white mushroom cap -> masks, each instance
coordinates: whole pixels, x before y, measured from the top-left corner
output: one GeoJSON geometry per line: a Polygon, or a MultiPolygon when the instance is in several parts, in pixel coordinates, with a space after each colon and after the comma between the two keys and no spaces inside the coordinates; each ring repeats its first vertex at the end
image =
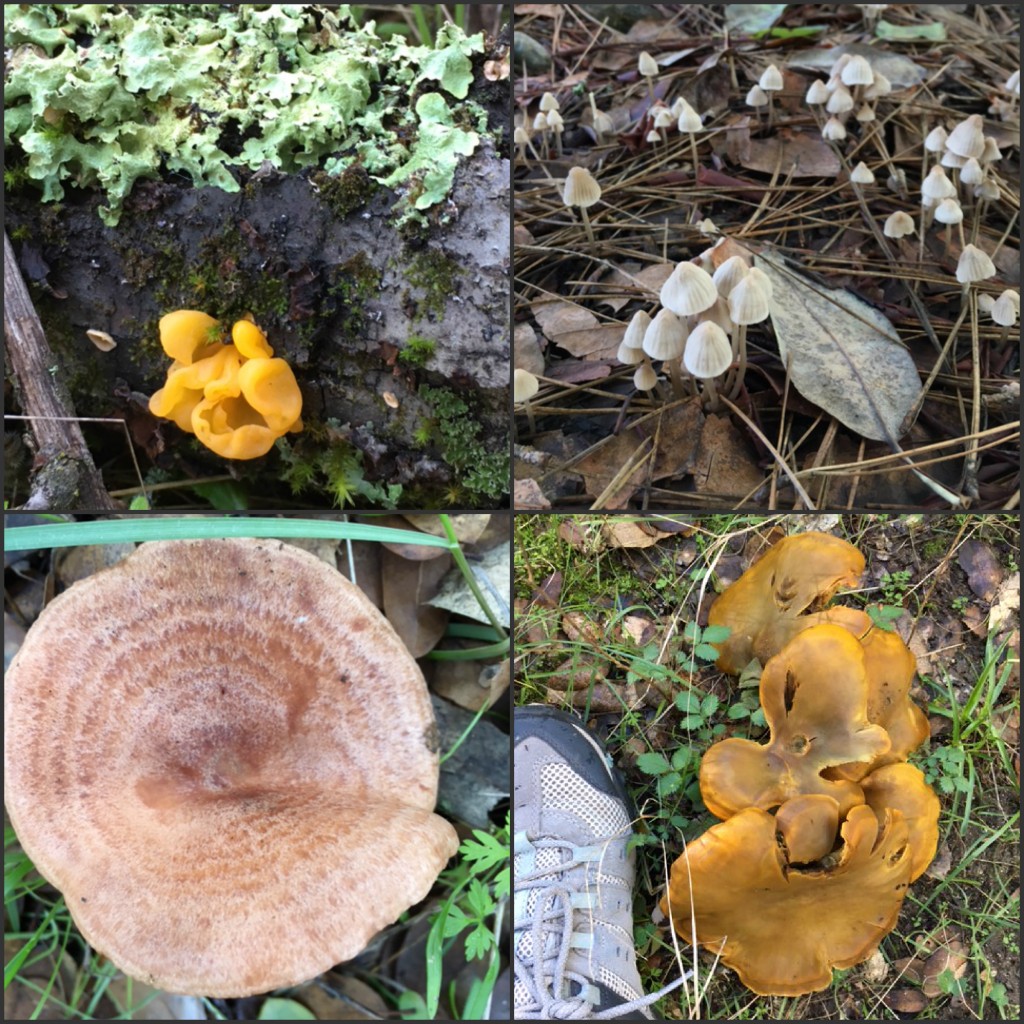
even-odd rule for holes
{"type": "Polygon", "coordinates": [[[642,349],[644,336],[651,323],[651,317],[643,310],[638,310],[630,320],[623,337],[622,344],[630,348],[642,349]]]}
{"type": "Polygon", "coordinates": [[[863,95],[865,99],[874,100],[889,95],[892,91],[892,83],[885,75],[876,70],[874,73],[874,80],[868,88],[864,91],[863,95]]]}
{"type": "Polygon", "coordinates": [[[974,187],[973,193],[976,198],[992,201],[998,199],[1000,195],[1000,189],[998,183],[991,178],[974,187]]]}
{"type": "Polygon", "coordinates": [[[452,825],[433,813],[438,785],[437,733],[426,683],[404,644],[365,595],[317,557],[276,540],[154,541],[125,560],[70,587],[43,611],[8,670],[5,682],[5,802],[23,848],[44,877],[58,888],[85,939],[129,975],[169,992],[238,998],[303,982],[358,954],[374,934],[424,897],[459,843],[452,825]]]}
{"type": "Polygon", "coordinates": [[[750,267],[741,255],[733,255],[726,260],[713,272],[712,279],[720,296],[727,299],[735,285],[749,273],[750,267]]]}
{"type": "Polygon", "coordinates": [[[934,215],[936,220],[944,224],[957,224],[963,222],[963,211],[958,201],[954,198],[948,198],[939,202],[935,209],[934,215]]]}
{"type": "Polygon", "coordinates": [[[643,51],[639,54],[638,61],[638,70],[640,75],[647,78],[652,78],[658,76],[660,70],[657,61],[647,51],[643,51]]]}
{"type": "Polygon", "coordinates": [[[530,136],[527,130],[522,125],[517,125],[514,130],[514,144],[519,145],[529,142],[530,136]]]}
{"type": "Polygon", "coordinates": [[[639,390],[649,391],[654,389],[657,383],[658,376],[652,365],[647,361],[637,368],[634,374],[634,386],[639,390]]]}
{"type": "Polygon", "coordinates": [[[543,112],[539,112],[534,118],[532,124],[533,131],[545,132],[548,127],[548,119],[547,114],[543,112]]]}
{"type": "Polygon", "coordinates": [[[1008,288],[995,301],[991,309],[990,314],[993,321],[1000,326],[1009,327],[1015,324],[1019,316],[1019,292],[1008,288]]]}
{"type": "Polygon", "coordinates": [[[963,158],[980,157],[984,149],[983,119],[981,115],[975,114],[969,116],[963,121],[956,125],[949,135],[946,142],[946,149],[963,158]]]}
{"type": "Polygon", "coordinates": [[[755,84],[748,92],[745,98],[745,104],[757,108],[767,105],[768,101],[768,95],[760,86],[755,84]]]}
{"type": "Polygon", "coordinates": [[[945,149],[946,141],[948,137],[946,130],[940,125],[932,129],[927,135],[924,140],[924,148],[930,152],[941,152],[945,149]]]}
{"type": "Polygon", "coordinates": [[[645,141],[652,144],[661,142],[662,140],[661,136],[656,129],[652,128],[645,137],[645,141]]]}
{"type": "Polygon", "coordinates": [[[985,173],[977,159],[973,158],[968,158],[961,169],[960,177],[963,184],[972,185],[980,184],[985,178],[985,173]]]}
{"type": "Polygon", "coordinates": [[[1018,68],[1009,76],[1004,84],[1004,88],[1008,91],[1018,96],[1020,95],[1020,71],[1018,68]]]}
{"type": "Polygon", "coordinates": [[[684,261],[679,264],[662,286],[660,293],[661,304],[679,316],[693,315],[708,309],[717,299],[718,293],[712,278],[705,270],[693,263],[684,261]]]}
{"type": "Polygon", "coordinates": [[[831,94],[826,104],[826,110],[831,114],[845,113],[853,109],[854,105],[852,95],[845,85],[839,85],[831,94]]]}
{"type": "Polygon", "coordinates": [[[935,165],[922,182],[921,189],[922,195],[930,200],[939,201],[946,198],[955,197],[956,193],[956,188],[948,178],[942,166],[935,165]]]}
{"type": "Polygon", "coordinates": [[[840,141],[846,138],[847,132],[844,125],[834,116],[827,120],[822,130],[822,135],[824,139],[831,141],[840,141]]]}
{"type": "Polygon", "coordinates": [[[520,404],[533,398],[539,390],[539,380],[533,373],[521,368],[515,368],[513,378],[514,404],[520,404]]]}
{"type": "Polygon", "coordinates": [[[774,63],[770,63],[762,73],[757,84],[766,92],[778,91],[783,88],[783,81],[782,74],[774,63]]]}
{"type": "Polygon", "coordinates": [[[770,294],[763,284],[766,275],[749,273],[732,289],[728,299],[730,317],[733,323],[747,325],[760,322],[768,318],[770,311],[770,294]]]}
{"type": "Polygon", "coordinates": [[[957,169],[962,167],[966,161],[966,158],[955,153],[948,148],[942,152],[940,159],[940,164],[944,167],[957,169]]]}
{"type": "Polygon", "coordinates": [[[558,110],[552,110],[547,113],[547,125],[549,129],[556,133],[561,133],[564,129],[564,119],[558,110]]]}
{"type": "Polygon", "coordinates": [[[883,227],[883,233],[886,237],[899,238],[915,233],[915,226],[913,218],[904,211],[896,211],[887,218],[883,227]]]}
{"type": "Polygon", "coordinates": [[[674,127],[676,124],[676,119],[673,115],[672,111],[667,107],[662,106],[657,109],[654,120],[654,128],[661,128],[674,127]]]}
{"type": "Polygon", "coordinates": [[[855,119],[860,123],[869,123],[877,120],[874,108],[869,103],[863,103],[855,112],[855,119]]]}
{"type": "Polygon", "coordinates": [[[757,283],[767,295],[770,302],[773,294],[773,287],[770,277],[758,267],[752,267],[748,275],[753,281],[757,283]]]}
{"type": "Polygon", "coordinates": [[[539,109],[546,113],[560,110],[560,105],[556,97],[550,92],[544,92],[539,103],[539,109]]]}
{"type": "Polygon", "coordinates": [[[699,115],[683,98],[681,101],[681,108],[677,116],[677,120],[678,130],[683,133],[692,134],[703,131],[703,124],[699,115]]]}
{"type": "Polygon", "coordinates": [[[863,161],[860,161],[850,174],[850,181],[860,184],[873,184],[875,181],[875,176],[863,161]]]}
{"type": "Polygon", "coordinates": [[[986,136],[984,140],[984,148],[982,154],[978,159],[980,163],[988,164],[1002,159],[1002,154],[995,139],[991,137],[986,136]]]}
{"type": "Polygon", "coordinates": [[[667,309],[662,309],[653,319],[644,336],[643,343],[643,351],[653,359],[662,360],[678,359],[682,355],[687,336],[686,325],[673,313],[667,309]]]}
{"type": "Polygon", "coordinates": [[[875,77],[870,64],[866,58],[860,55],[853,55],[843,68],[840,75],[842,83],[848,86],[864,85],[869,87],[874,81],[875,77]]]}
{"type": "Polygon", "coordinates": [[[824,81],[816,79],[808,89],[805,99],[809,105],[820,105],[826,103],[830,95],[830,93],[824,81]]]}
{"type": "Polygon", "coordinates": [[[699,379],[709,379],[718,377],[727,371],[732,362],[732,349],[727,335],[718,325],[710,321],[701,321],[687,339],[683,360],[686,370],[693,376],[699,379]]]}
{"type": "Polygon", "coordinates": [[[563,201],[568,206],[588,207],[596,203],[600,199],[602,191],[598,183],[589,170],[583,167],[576,166],[569,169],[563,192],[563,201]]]}
{"type": "Polygon", "coordinates": [[[985,292],[980,292],[977,297],[978,308],[981,313],[990,314],[995,302],[995,296],[985,292]]]}
{"type": "Polygon", "coordinates": [[[963,249],[959,258],[956,273],[956,278],[960,284],[966,284],[996,276],[996,269],[991,259],[984,251],[969,242],[963,249]]]}

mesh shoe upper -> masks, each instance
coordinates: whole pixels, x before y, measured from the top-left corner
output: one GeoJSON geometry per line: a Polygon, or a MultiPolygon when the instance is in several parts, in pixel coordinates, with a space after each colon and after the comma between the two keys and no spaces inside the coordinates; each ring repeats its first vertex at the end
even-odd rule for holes
{"type": "MultiPolygon", "coordinates": [[[[514,794],[514,1006],[516,1019],[570,1019],[628,1015],[642,995],[632,932],[633,852],[626,847],[632,830],[625,789],[600,746],[573,716],[546,708],[524,707],[515,709],[514,794]]],[[[635,1017],[651,1017],[646,1007],[636,1008],[635,1017]]]]}

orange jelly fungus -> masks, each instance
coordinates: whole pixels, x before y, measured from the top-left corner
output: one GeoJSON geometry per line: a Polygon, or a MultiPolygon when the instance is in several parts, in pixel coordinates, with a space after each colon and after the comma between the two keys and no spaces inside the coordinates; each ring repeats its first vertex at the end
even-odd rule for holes
{"type": "Polygon", "coordinates": [[[273,358],[273,351],[260,327],[250,321],[240,320],[232,327],[230,344],[226,342],[220,323],[201,311],[181,310],[165,315],[159,324],[161,345],[172,361],[165,386],[152,395],[148,406],[154,415],[173,420],[181,429],[194,434],[206,446],[224,458],[249,459],[265,455],[281,435],[302,430],[301,414],[302,398],[292,370],[282,358],[273,358]]]}

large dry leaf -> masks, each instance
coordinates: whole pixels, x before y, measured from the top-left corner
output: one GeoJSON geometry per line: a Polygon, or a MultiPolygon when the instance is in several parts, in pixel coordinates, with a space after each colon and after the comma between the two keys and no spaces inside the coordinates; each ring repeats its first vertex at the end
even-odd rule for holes
{"type": "Polygon", "coordinates": [[[901,436],[903,422],[919,398],[922,387],[913,359],[899,340],[896,330],[880,312],[844,290],[829,289],[815,285],[786,268],[780,257],[770,253],[757,254],[754,261],[772,280],[771,317],[783,364],[788,365],[792,383],[800,394],[857,433],[872,440],[893,442],[901,436]]]}
{"type": "MultiPolygon", "coordinates": [[[[644,460],[625,478],[620,480],[614,492],[606,497],[603,507],[607,509],[623,508],[648,479],[652,481],[680,477],[692,472],[703,419],[700,403],[694,400],[672,408],[661,415],[658,450],[655,455],[653,469],[644,460]]],[[[642,436],[638,431],[626,430],[575,464],[574,471],[583,475],[588,494],[595,499],[605,492],[627,461],[633,459],[655,429],[650,423],[642,436]]]]}
{"type": "MultiPolygon", "coordinates": [[[[479,589],[496,619],[506,627],[510,626],[511,614],[508,602],[511,589],[510,542],[506,541],[482,553],[470,563],[470,568],[479,589]]],[[[481,623],[490,623],[489,618],[460,570],[456,568],[451,570],[442,582],[435,595],[430,600],[430,604],[481,623]]]]}
{"type": "Polygon", "coordinates": [[[444,633],[448,620],[448,612],[427,602],[436,595],[440,582],[449,569],[451,558],[446,550],[443,557],[429,561],[413,561],[386,549],[382,557],[383,602],[386,616],[414,658],[422,657],[434,648],[444,633]]]}
{"type": "Polygon", "coordinates": [[[925,78],[925,70],[906,56],[883,48],[861,43],[850,43],[832,47],[814,48],[798,52],[788,61],[788,66],[809,68],[830,74],[833,64],[844,54],[863,56],[869,63],[875,73],[882,73],[896,89],[916,85],[925,78]]]}
{"type": "Polygon", "coordinates": [[[564,349],[576,357],[598,360],[615,357],[624,329],[618,324],[602,324],[592,312],[572,302],[561,300],[542,299],[535,302],[531,307],[533,313],[544,334],[552,344],[564,349]]]}

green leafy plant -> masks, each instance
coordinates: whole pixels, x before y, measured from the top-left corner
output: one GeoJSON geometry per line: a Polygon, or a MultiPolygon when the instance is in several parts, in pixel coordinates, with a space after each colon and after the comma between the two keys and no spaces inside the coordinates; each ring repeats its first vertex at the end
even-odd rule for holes
{"type": "Polygon", "coordinates": [[[441,968],[444,951],[461,935],[467,960],[491,958],[482,982],[475,985],[458,1019],[482,1019],[482,1012],[492,991],[500,965],[497,944],[501,917],[510,892],[510,820],[506,824],[490,833],[476,829],[460,846],[460,858],[455,866],[442,874],[441,881],[449,887],[448,895],[432,918],[426,944],[427,986],[425,999],[417,993],[406,993],[399,1005],[405,1019],[434,1019],[440,1002],[441,968]]]}
{"type": "Polygon", "coordinates": [[[656,778],[656,789],[659,797],[666,797],[678,791],[693,780],[697,760],[692,749],[688,746],[680,746],[675,750],[670,760],[661,752],[644,752],[637,757],[637,767],[643,772],[656,778]]]}

